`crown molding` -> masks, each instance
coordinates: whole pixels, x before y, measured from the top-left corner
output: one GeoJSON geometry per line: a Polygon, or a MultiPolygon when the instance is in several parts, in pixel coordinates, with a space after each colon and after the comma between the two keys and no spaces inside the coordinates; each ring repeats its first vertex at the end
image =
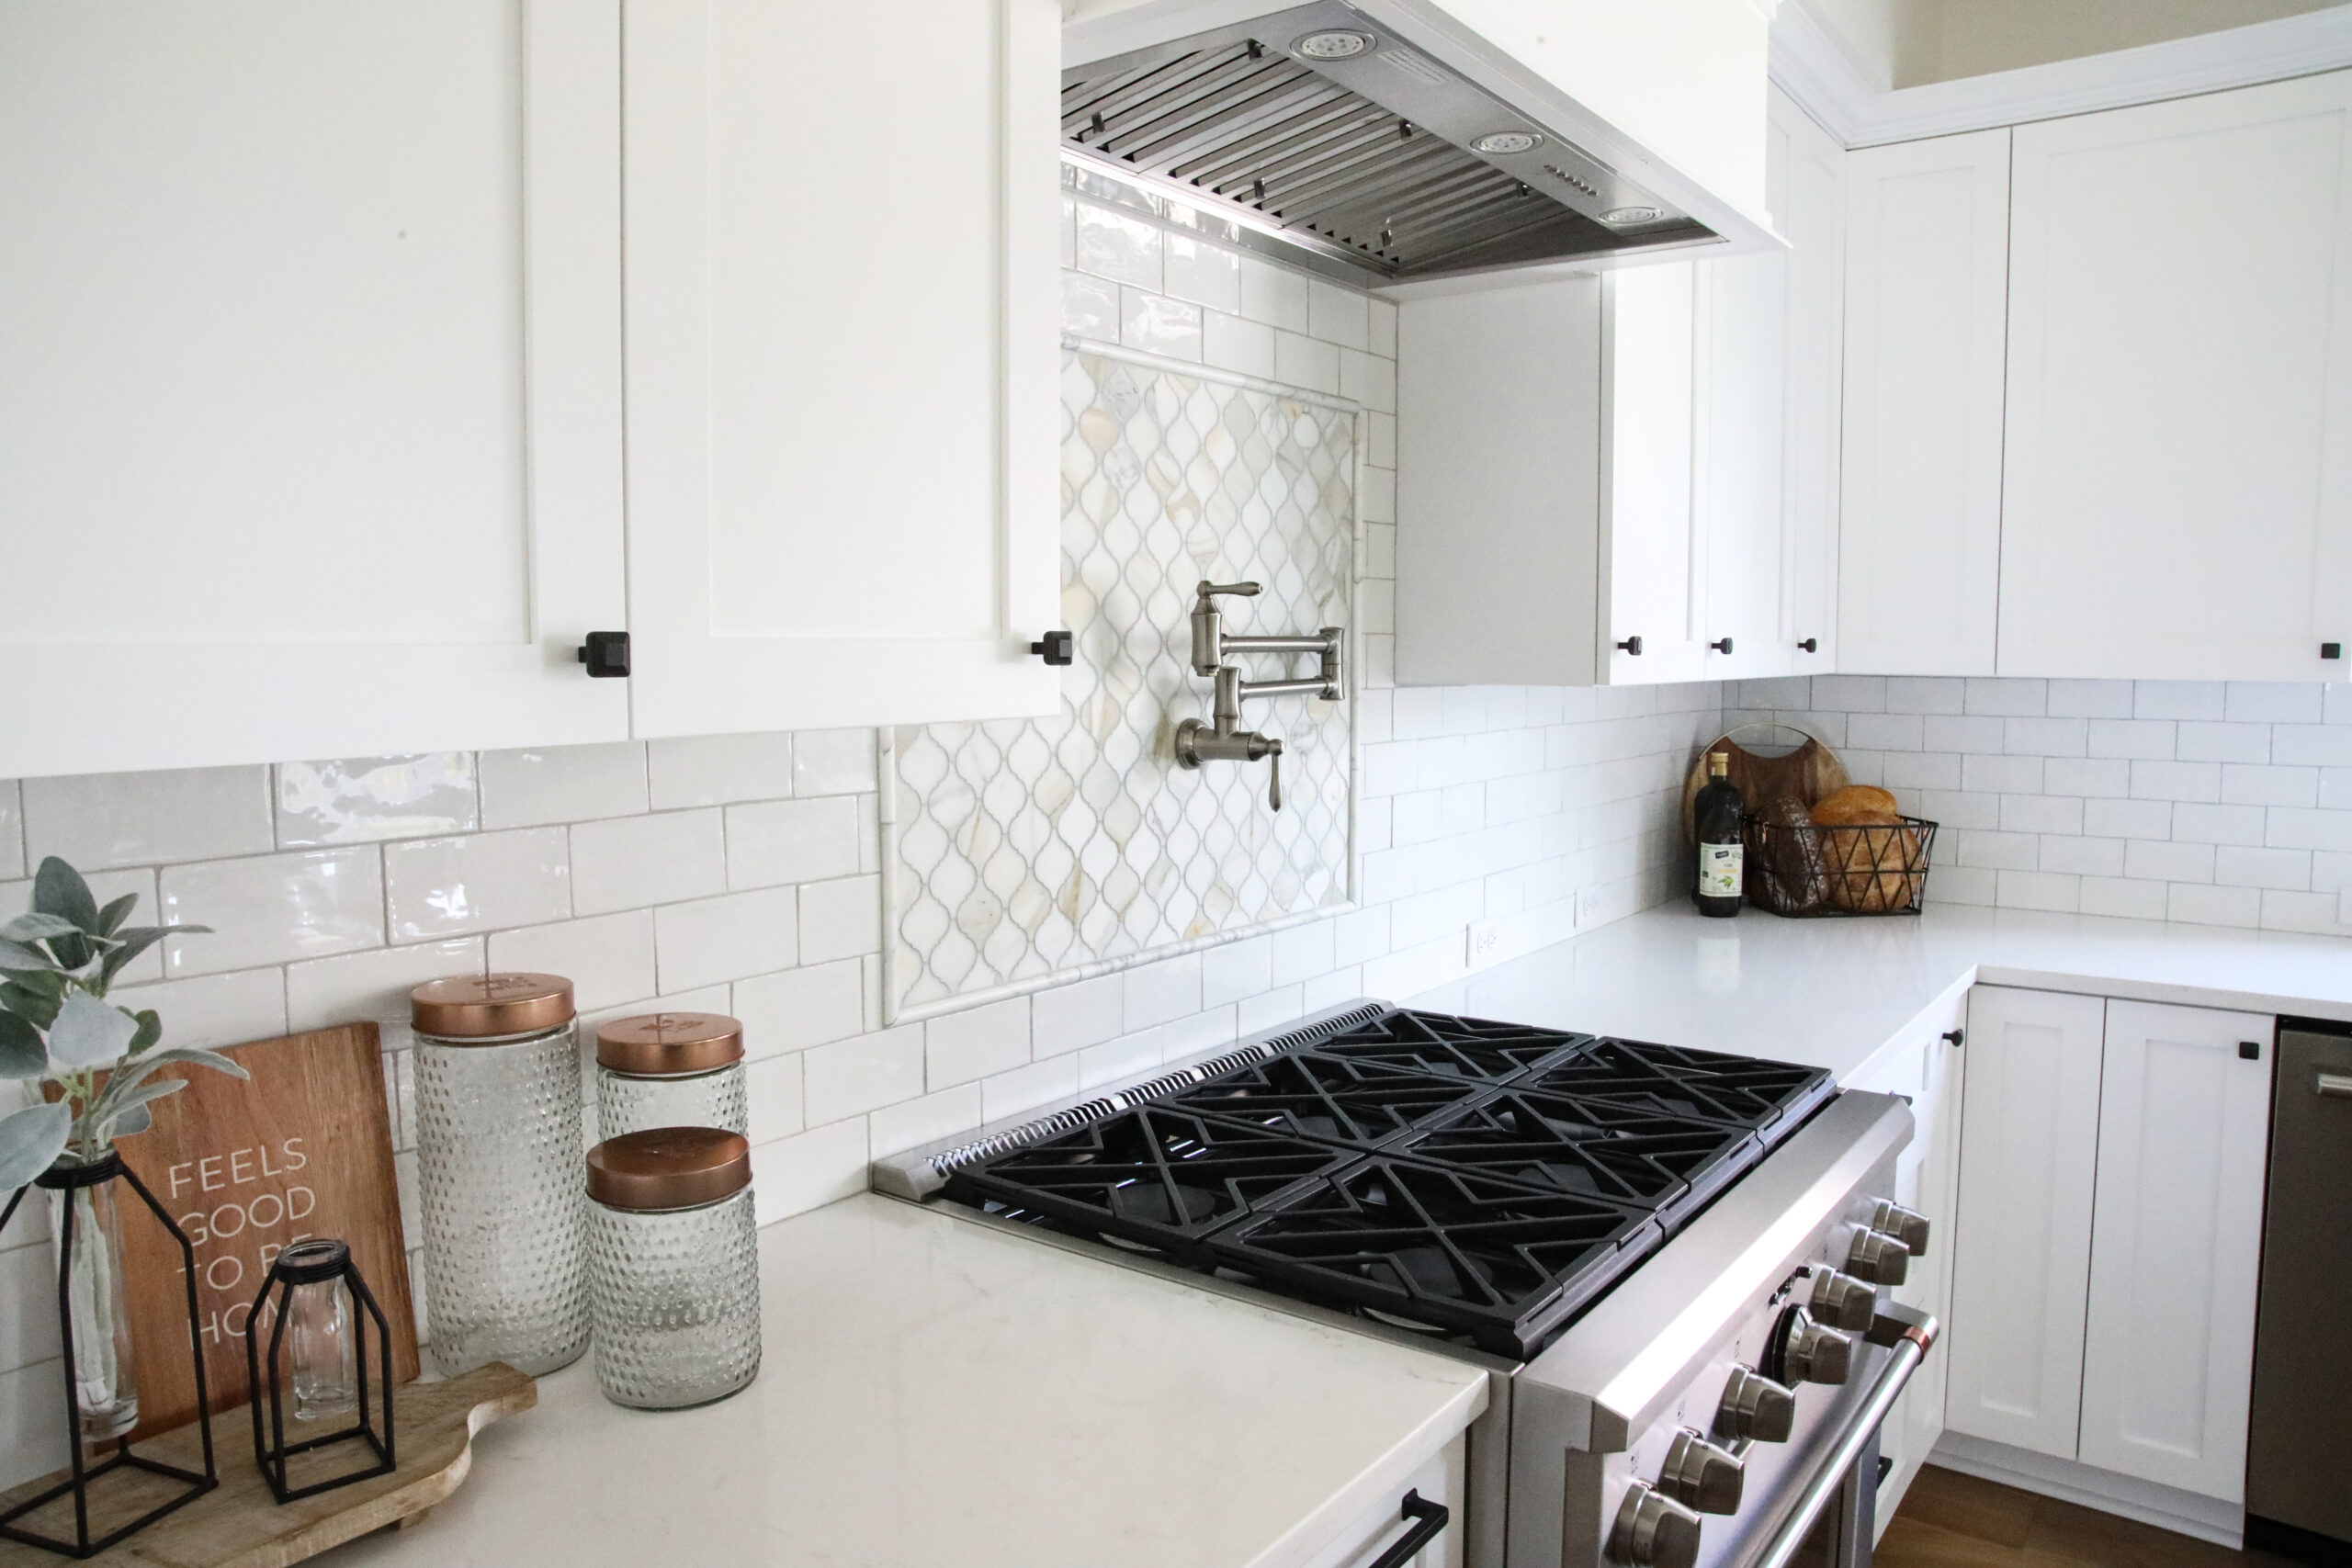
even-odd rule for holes
{"type": "Polygon", "coordinates": [[[1877,89],[1801,4],[1786,4],[1771,28],[1771,78],[1833,136],[1850,149],[1995,128],[2233,88],[2352,66],[2352,6],[2343,6],[2212,33],[2058,62],[1903,89],[1877,89]]]}

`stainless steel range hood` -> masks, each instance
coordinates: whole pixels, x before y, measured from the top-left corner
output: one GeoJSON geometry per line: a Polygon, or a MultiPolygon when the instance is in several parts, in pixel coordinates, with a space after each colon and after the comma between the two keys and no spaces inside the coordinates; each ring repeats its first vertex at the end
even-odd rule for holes
{"type": "Polygon", "coordinates": [[[1232,226],[1223,237],[1358,286],[1375,288],[1722,243],[1718,231],[1577,145],[1555,119],[1474,83],[1464,71],[1344,0],[1321,0],[1066,68],[1063,77],[1062,129],[1069,184],[1163,211],[1170,201],[1232,226]]]}

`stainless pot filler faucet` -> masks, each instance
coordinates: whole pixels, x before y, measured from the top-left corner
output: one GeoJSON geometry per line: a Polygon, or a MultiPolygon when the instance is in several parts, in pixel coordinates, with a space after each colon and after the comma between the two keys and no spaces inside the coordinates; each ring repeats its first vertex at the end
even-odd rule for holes
{"type": "Polygon", "coordinates": [[[1190,717],[1177,726],[1173,745],[1178,762],[1188,770],[1211,761],[1271,761],[1269,804],[1277,812],[1283,806],[1280,778],[1281,739],[1239,728],[1243,698],[1300,694],[1337,702],[1344,696],[1341,665],[1342,628],[1327,626],[1309,636],[1232,636],[1225,633],[1218,596],[1253,597],[1262,591],[1256,581],[1219,584],[1200,581],[1192,615],[1192,667],[1197,674],[1215,679],[1212,724],[1190,717]],[[1317,673],[1309,678],[1247,681],[1227,657],[1246,653],[1315,654],[1319,659],[1317,673]]]}

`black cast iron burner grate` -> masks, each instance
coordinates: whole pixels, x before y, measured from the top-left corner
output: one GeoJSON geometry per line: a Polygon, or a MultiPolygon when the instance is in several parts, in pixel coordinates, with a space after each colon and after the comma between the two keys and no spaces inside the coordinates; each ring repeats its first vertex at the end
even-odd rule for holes
{"type": "Polygon", "coordinates": [[[1227,1120],[1243,1121],[1272,1132],[1363,1148],[1379,1146],[1437,1114],[1485,1092],[1484,1083],[1392,1067],[1378,1062],[1329,1055],[1312,1047],[1237,1068],[1205,1083],[1167,1095],[1160,1102],[1227,1120]]]}
{"type": "Polygon", "coordinates": [[[1335,1170],[1355,1157],[1344,1148],[1272,1134],[1246,1124],[1197,1116],[1162,1106],[1144,1106],[950,1174],[946,1195],[979,1205],[1034,1211],[1082,1229],[1122,1235],[1183,1254],[1200,1235],[1307,1178],[1335,1170]]]}
{"type": "Polygon", "coordinates": [[[1307,1047],[1319,1054],[1480,1082],[1500,1082],[1592,1042],[1592,1035],[1434,1013],[1399,1010],[1307,1047]]]}
{"type": "Polygon", "coordinates": [[[1210,1235],[1206,1250],[1223,1265],[1316,1295],[1373,1308],[1464,1333],[1486,1348],[1506,1355],[1532,1356],[1555,1329],[1615,1280],[1631,1261],[1657,1244],[1662,1233],[1645,1213],[1633,1208],[1386,1156],[1373,1156],[1336,1176],[1310,1182],[1260,1206],[1259,1212],[1210,1235]]]}
{"type": "Polygon", "coordinates": [[[1770,1134],[1775,1140],[1835,1092],[1834,1081],[1826,1071],[1793,1065],[1603,1037],[1571,1057],[1542,1066],[1522,1078],[1518,1087],[1664,1117],[1722,1123],[1770,1134]]]}
{"type": "Polygon", "coordinates": [[[1394,1146],[1396,1153],[1554,1190],[1625,1203],[1657,1212],[1669,1224],[1713,1196],[1753,1162],[1755,1135],[1724,1125],[1650,1115],[1621,1105],[1508,1088],[1450,1116],[1435,1127],[1415,1132],[1394,1146]]]}

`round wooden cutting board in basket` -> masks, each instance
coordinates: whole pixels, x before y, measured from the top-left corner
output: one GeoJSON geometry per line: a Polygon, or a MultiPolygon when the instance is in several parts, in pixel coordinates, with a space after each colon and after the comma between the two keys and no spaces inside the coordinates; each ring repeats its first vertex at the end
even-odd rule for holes
{"type": "Polygon", "coordinates": [[[1682,820],[1686,844],[1694,839],[1694,798],[1706,781],[1708,754],[1725,753],[1730,781],[1740,790],[1745,806],[1745,897],[1749,903],[1775,913],[1790,916],[1914,913],[1920,906],[1936,824],[1899,814],[1883,791],[1852,789],[1844,765],[1827,745],[1805,731],[1772,720],[1736,727],[1702,750],[1685,783],[1682,820]],[[1867,820],[1815,820],[1813,809],[1838,792],[1878,796],[1883,802],[1867,820]]]}
{"type": "Polygon", "coordinates": [[[1684,841],[1695,841],[1694,800],[1707,778],[1707,755],[1720,750],[1729,755],[1728,775],[1749,813],[1762,817],[1774,803],[1791,800],[1804,807],[1850,783],[1846,768],[1828,746],[1808,733],[1790,726],[1768,721],[1738,726],[1702,749],[1686,780],[1680,814],[1684,841]],[[1766,737],[1778,737],[1782,753],[1749,750],[1735,738],[1744,735],[1763,744],[1766,737]]]}

